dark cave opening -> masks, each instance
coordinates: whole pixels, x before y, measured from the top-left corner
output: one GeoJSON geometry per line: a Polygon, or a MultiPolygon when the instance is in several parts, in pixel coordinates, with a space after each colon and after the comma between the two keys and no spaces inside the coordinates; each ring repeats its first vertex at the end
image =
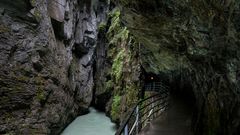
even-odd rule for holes
{"type": "Polygon", "coordinates": [[[54,33],[57,39],[63,39],[64,37],[63,32],[64,34],[63,29],[63,23],[56,20],[52,18],[51,17],[52,28],[53,26],[54,33]]]}
{"type": "Polygon", "coordinates": [[[195,106],[196,100],[193,89],[192,84],[192,83],[189,77],[185,75],[182,75],[185,73],[179,72],[181,73],[173,72],[172,75],[171,80],[170,78],[168,84],[170,92],[172,96],[178,98],[182,100],[187,104],[188,104],[193,107],[195,106]]]}
{"type": "Polygon", "coordinates": [[[142,89],[139,94],[139,96],[142,100],[144,98],[146,91],[146,86],[148,85],[152,85],[154,83],[161,83],[164,87],[167,86],[165,87],[169,86],[166,84],[168,84],[166,80],[163,79],[167,77],[163,77],[163,76],[152,73],[147,73],[143,68],[142,70],[143,74],[141,75],[142,83],[141,81],[142,85],[142,89]]]}
{"type": "Polygon", "coordinates": [[[180,98],[188,103],[192,103],[193,107],[194,106],[196,101],[192,86],[191,81],[186,77],[181,75],[181,74],[173,72],[170,78],[169,74],[159,74],[149,73],[145,72],[144,75],[144,84],[150,83],[153,82],[161,82],[161,83],[164,87],[168,88],[169,92],[170,92],[171,96],[180,98]]]}
{"type": "MultiPolygon", "coordinates": [[[[163,74],[146,73],[145,71],[144,76],[144,85],[151,83],[153,83],[160,82],[170,93],[170,107],[173,106],[173,108],[177,108],[175,107],[178,106],[184,110],[188,116],[188,118],[190,122],[189,126],[190,126],[192,132],[196,122],[194,117],[195,117],[197,113],[196,110],[196,100],[191,82],[191,80],[186,76],[179,72],[172,72],[172,74],[166,74],[162,73],[163,74]]],[[[143,89],[141,93],[141,96],[144,97],[144,93],[146,93],[147,92],[143,89]]],[[[172,110],[171,109],[170,114],[172,110]]],[[[178,115],[177,112],[176,115],[178,115]]]]}
{"type": "Polygon", "coordinates": [[[175,71],[177,72],[172,72],[172,75],[170,80],[169,78],[168,84],[171,96],[171,97],[174,101],[181,102],[184,104],[186,111],[186,113],[188,113],[190,121],[190,129],[194,135],[194,129],[197,121],[196,120],[198,115],[197,108],[196,100],[196,96],[194,93],[194,92],[191,80],[183,71],[175,71]]]}

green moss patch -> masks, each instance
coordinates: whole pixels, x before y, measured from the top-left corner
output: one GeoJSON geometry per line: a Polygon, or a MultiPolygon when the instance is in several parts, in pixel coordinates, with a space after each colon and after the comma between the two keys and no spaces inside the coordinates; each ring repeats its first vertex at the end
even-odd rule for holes
{"type": "Polygon", "coordinates": [[[98,31],[100,32],[105,31],[106,27],[107,26],[105,22],[101,22],[98,27],[98,31]]]}
{"type": "Polygon", "coordinates": [[[113,90],[114,84],[112,80],[108,80],[110,81],[107,81],[105,85],[106,85],[106,91],[110,91],[113,90]]]}
{"type": "Polygon", "coordinates": [[[111,115],[113,120],[116,121],[119,117],[120,108],[121,96],[117,95],[115,95],[113,99],[113,101],[111,107],[111,115]]]}
{"type": "Polygon", "coordinates": [[[112,65],[110,69],[111,76],[111,80],[107,81],[105,84],[106,90],[111,90],[113,98],[111,105],[111,109],[110,113],[113,121],[118,122],[122,119],[125,108],[130,108],[133,104],[137,102],[138,98],[138,86],[132,80],[132,74],[136,74],[134,73],[139,71],[136,70],[138,64],[138,60],[136,56],[136,52],[138,47],[135,41],[135,39],[130,33],[127,27],[123,26],[120,20],[120,9],[115,9],[109,14],[109,18],[111,21],[110,27],[106,30],[107,32],[106,37],[108,41],[107,58],[111,63],[112,65]]]}
{"type": "Polygon", "coordinates": [[[3,25],[0,25],[0,33],[10,32],[9,31],[11,30],[9,28],[3,25]]]}
{"type": "Polygon", "coordinates": [[[116,57],[113,62],[112,69],[112,75],[115,77],[116,81],[120,81],[118,80],[120,79],[122,75],[123,63],[125,56],[125,51],[123,50],[121,50],[116,57]]]}

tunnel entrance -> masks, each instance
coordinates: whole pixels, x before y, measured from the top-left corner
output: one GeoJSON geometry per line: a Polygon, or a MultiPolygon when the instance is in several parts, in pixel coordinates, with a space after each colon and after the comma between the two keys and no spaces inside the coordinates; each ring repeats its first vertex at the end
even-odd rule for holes
{"type": "Polygon", "coordinates": [[[187,103],[191,103],[194,107],[196,101],[192,86],[191,81],[191,80],[183,75],[181,74],[183,73],[174,72],[167,74],[161,73],[163,74],[157,74],[144,72],[144,86],[141,92],[142,97],[143,97],[145,92],[148,91],[153,91],[155,86],[157,85],[161,85],[162,88],[168,89],[172,97],[179,98],[187,102],[187,103]]]}
{"type": "Polygon", "coordinates": [[[163,82],[162,78],[160,76],[153,73],[148,73],[144,72],[144,74],[142,78],[143,78],[143,87],[141,91],[140,97],[143,99],[145,95],[146,92],[159,92],[160,89],[161,91],[161,87],[165,89],[166,89],[166,85],[163,82]]]}
{"type": "MultiPolygon", "coordinates": [[[[193,111],[196,110],[196,101],[191,82],[192,81],[185,77],[180,73],[173,72],[171,75],[171,73],[167,75],[165,74],[159,74],[159,75],[151,73],[145,73],[144,76],[144,87],[142,93],[142,97],[144,97],[144,95],[150,91],[154,91],[155,87],[159,87],[160,86],[166,89],[170,94],[170,98],[169,103],[170,105],[164,116],[166,120],[156,122],[159,123],[164,123],[163,127],[168,128],[168,126],[170,127],[172,126],[167,124],[170,122],[173,126],[175,125],[175,128],[181,130],[181,128],[186,130],[182,132],[188,134],[193,134],[193,126],[195,122],[193,121],[195,120],[193,116],[197,113],[193,111]],[[177,123],[183,123],[186,125],[183,128],[181,124],[177,123]],[[176,122],[176,123],[173,122],[175,118],[176,122]]],[[[181,132],[183,131],[178,131],[181,132]]]]}
{"type": "Polygon", "coordinates": [[[182,100],[187,104],[189,104],[189,106],[195,107],[196,100],[195,95],[193,89],[192,83],[189,77],[182,72],[172,72],[172,76],[171,79],[169,79],[168,85],[170,89],[170,94],[171,92],[172,97],[181,99],[182,100]]]}

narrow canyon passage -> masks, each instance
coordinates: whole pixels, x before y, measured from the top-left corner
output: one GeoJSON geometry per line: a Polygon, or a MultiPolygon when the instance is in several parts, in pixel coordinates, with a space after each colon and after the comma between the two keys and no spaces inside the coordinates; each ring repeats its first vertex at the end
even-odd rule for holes
{"type": "Polygon", "coordinates": [[[81,116],[77,117],[72,123],[68,125],[62,133],[61,135],[114,135],[114,134],[116,130],[115,124],[110,121],[110,117],[109,119],[106,115],[105,117],[105,113],[99,111],[93,108],[90,108],[90,112],[88,114],[81,116]]]}
{"type": "Polygon", "coordinates": [[[240,135],[240,0],[0,0],[0,135],[119,135],[143,132],[143,135],[191,135],[191,128],[195,135],[240,135]],[[156,117],[148,127],[144,127],[151,117],[164,110],[162,117],[156,117]],[[170,107],[166,110],[167,98],[171,95],[170,107]],[[101,110],[106,113],[99,112],[93,108],[101,110]],[[143,121],[141,125],[139,125],[139,121],[143,121]],[[120,126],[115,129],[115,125],[120,126]],[[90,113],[86,114],[90,109],[90,113]]]}
{"type": "Polygon", "coordinates": [[[192,110],[193,107],[189,105],[183,99],[173,96],[170,99],[170,106],[165,113],[161,116],[157,118],[146,127],[143,130],[140,134],[141,135],[190,135],[194,134],[191,132],[191,121],[193,109],[192,110]]]}

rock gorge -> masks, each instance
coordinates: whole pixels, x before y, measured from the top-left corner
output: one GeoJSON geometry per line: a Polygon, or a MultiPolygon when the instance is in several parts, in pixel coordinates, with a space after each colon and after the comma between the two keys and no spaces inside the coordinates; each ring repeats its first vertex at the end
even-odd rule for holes
{"type": "Polygon", "coordinates": [[[59,134],[69,122],[71,122],[76,116],[87,112],[92,100],[93,88],[94,84],[93,79],[93,74],[94,52],[96,47],[97,37],[97,27],[99,23],[106,21],[106,17],[108,8],[106,1],[90,1],[86,0],[82,1],[74,0],[53,0],[49,1],[35,0],[21,0],[13,1],[3,0],[0,2],[1,12],[1,25],[0,29],[1,41],[1,93],[0,105],[1,119],[0,134],[59,134]]]}
{"type": "Polygon", "coordinates": [[[240,0],[234,0],[114,0],[0,0],[0,7],[0,116],[0,134],[13,135],[53,135],[60,134],[65,127],[75,118],[88,112],[89,105],[104,111],[116,123],[121,123],[129,109],[140,99],[146,76],[151,75],[158,76],[164,85],[168,86],[173,94],[184,97],[190,101],[195,110],[192,122],[192,130],[197,135],[238,135],[240,131],[240,80],[240,64],[239,60],[240,54],[240,19],[240,0]]]}

